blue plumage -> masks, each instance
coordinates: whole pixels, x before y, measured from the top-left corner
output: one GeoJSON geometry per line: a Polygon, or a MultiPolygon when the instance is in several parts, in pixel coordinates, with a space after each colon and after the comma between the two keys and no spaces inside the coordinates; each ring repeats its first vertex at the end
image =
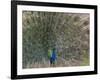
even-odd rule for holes
{"type": "Polygon", "coordinates": [[[57,60],[56,55],[56,51],[57,50],[53,49],[52,54],[50,58],[50,63],[52,63],[50,64],[55,63],[56,58],[57,60]]]}

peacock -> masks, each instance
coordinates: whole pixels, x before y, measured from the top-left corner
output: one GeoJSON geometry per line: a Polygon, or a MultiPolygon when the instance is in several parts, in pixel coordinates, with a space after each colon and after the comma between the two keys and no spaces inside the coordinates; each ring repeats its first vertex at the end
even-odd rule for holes
{"type": "Polygon", "coordinates": [[[54,47],[51,51],[51,49],[48,50],[48,57],[50,61],[50,65],[53,66],[54,66],[57,58],[56,53],[56,49],[54,47]]]}

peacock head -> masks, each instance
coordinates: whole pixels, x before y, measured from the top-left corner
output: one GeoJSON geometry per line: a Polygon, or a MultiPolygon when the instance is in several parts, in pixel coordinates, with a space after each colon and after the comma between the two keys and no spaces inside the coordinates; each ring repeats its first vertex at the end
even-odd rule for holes
{"type": "Polygon", "coordinates": [[[57,50],[55,49],[57,48],[53,48],[53,51],[57,50]]]}

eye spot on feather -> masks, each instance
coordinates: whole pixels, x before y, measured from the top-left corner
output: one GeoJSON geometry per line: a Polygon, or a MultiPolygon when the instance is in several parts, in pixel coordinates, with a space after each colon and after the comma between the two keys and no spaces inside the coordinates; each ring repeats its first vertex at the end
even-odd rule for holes
{"type": "Polygon", "coordinates": [[[86,27],[89,23],[89,21],[86,21],[83,23],[86,27]]]}

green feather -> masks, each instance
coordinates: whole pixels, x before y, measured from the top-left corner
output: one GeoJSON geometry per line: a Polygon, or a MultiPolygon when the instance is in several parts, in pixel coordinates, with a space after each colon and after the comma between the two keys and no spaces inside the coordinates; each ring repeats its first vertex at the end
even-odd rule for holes
{"type": "Polygon", "coordinates": [[[48,57],[51,58],[52,54],[52,50],[49,49],[48,52],[48,57]]]}

